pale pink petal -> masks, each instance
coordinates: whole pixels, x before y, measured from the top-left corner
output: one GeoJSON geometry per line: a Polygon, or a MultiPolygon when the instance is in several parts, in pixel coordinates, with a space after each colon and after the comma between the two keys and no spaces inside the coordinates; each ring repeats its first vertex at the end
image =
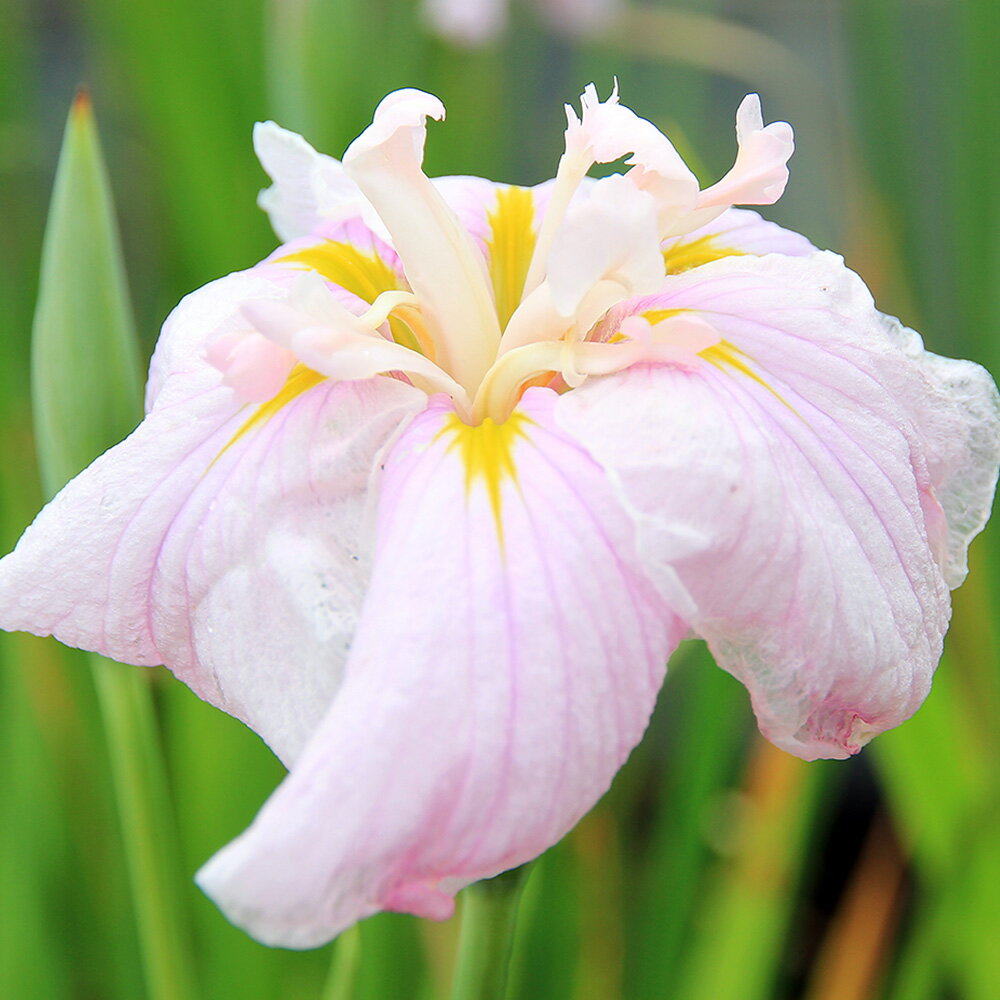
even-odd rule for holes
{"type": "Polygon", "coordinates": [[[936,499],[941,503],[946,535],[942,542],[945,577],[951,589],[961,585],[968,571],[967,551],[970,542],[983,528],[991,512],[1000,454],[1000,404],[997,388],[987,370],[972,362],[947,358],[925,351],[920,335],[885,316],[886,335],[914,362],[923,377],[919,385],[907,385],[899,394],[918,427],[936,499]]]}
{"type": "Polygon", "coordinates": [[[582,96],[582,114],[580,118],[567,106],[568,126],[566,135],[567,153],[577,152],[592,163],[609,163],[628,155],[626,163],[632,167],[628,174],[629,180],[656,198],[660,230],[664,231],[673,220],[688,213],[694,208],[699,188],[697,180],[666,136],[654,125],[619,103],[616,90],[607,101],[600,102],[595,86],[591,83],[582,96]]]}
{"type": "MultiPolygon", "coordinates": [[[[338,685],[368,581],[371,554],[370,503],[377,490],[380,455],[413,413],[425,408],[425,395],[396,379],[376,378],[363,381],[319,384],[285,405],[271,418],[229,443],[250,414],[242,413],[162,486],[165,493],[188,491],[161,540],[149,584],[153,636],[164,663],[201,695],[250,725],[288,765],[315,728],[338,685]],[[201,477],[191,482],[188,477],[201,466],[201,477]],[[204,459],[215,460],[205,472],[204,459]]],[[[154,538],[157,526],[144,524],[140,511],[130,535],[146,529],[154,538]]]]}
{"type": "Polygon", "coordinates": [[[726,207],[736,204],[773,204],[781,197],[788,180],[787,162],[795,149],[791,125],[785,122],[774,122],[764,127],[759,97],[755,93],[746,96],[738,108],[736,125],[738,144],[738,153],[733,167],[720,181],[700,193],[697,203],[697,208],[726,207]]]}
{"type": "Polygon", "coordinates": [[[206,360],[223,374],[223,384],[232,387],[241,401],[259,403],[269,400],[281,390],[296,363],[296,357],[292,352],[252,330],[248,331],[230,329],[211,339],[206,345],[205,354],[206,360]]]}
{"type": "Polygon", "coordinates": [[[863,284],[830,253],[808,258],[728,258],[671,278],[668,290],[646,306],[687,309],[719,330],[725,341],[705,354],[700,368],[644,365],[605,379],[594,379],[560,399],[556,417],[614,476],[640,530],[640,552],[676,571],[698,608],[691,625],[708,641],[718,662],[748,685],[762,731],[776,744],[803,757],[844,756],[913,713],[927,692],[949,615],[949,601],[931,530],[938,510],[930,451],[948,432],[964,444],[952,452],[966,463],[950,477],[975,494],[976,526],[991,494],[996,452],[995,397],[976,379],[972,406],[956,394],[950,400],[942,382],[929,388],[925,365],[898,348],[863,284]],[[982,473],[967,467],[986,452],[992,457],[982,473]]]}
{"type": "Polygon", "coordinates": [[[752,210],[731,208],[704,225],[681,236],[672,237],[663,242],[663,250],[679,249],[702,240],[706,244],[706,248],[728,253],[762,255],[769,253],[780,253],[789,256],[808,256],[818,249],[802,235],[765,220],[752,210]]]}
{"type": "Polygon", "coordinates": [[[183,411],[169,406],[148,417],[129,438],[99,458],[48,503],[22,537],[15,551],[0,561],[0,627],[54,635],[67,644],[95,650],[124,661],[146,665],[163,662],[151,630],[148,586],[159,546],[173,516],[212,458],[204,459],[197,470],[192,469],[175,490],[161,490],[161,485],[207,441],[218,435],[239,408],[230,390],[220,387],[196,397],[183,411]]]}
{"type": "Polygon", "coordinates": [[[160,345],[180,367],[169,373],[141,427],[74,479],[40,514],[13,552],[0,562],[0,627],[43,633],[133,664],[166,664],[200,696],[245,721],[289,762],[317,723],[336,688],[367,582],[369,549],[366,508],[379,454],[409,415],[425,407],[425,395],[395,379],[345,384],[322,383],[296,398],[259,425],[247,426],[256,409],[244,406],[204,359],[194,374],[182,361],[198,356],[179,347],[211,336],[201,322],[217,315],[210,300],[249,282],[243,274],[216,283],[189,297],[170,321],[171,337],[160,345]]]}
{"type": "Polygon", "coordinates": [[[317,945],[377,909],[396,909],[436,918],[450,916],[457,888],[530,859],[560,838],[601,795],[646,727],[667,659],[683,628],[639,568],[631,525],[597,465],[570,439],[551,427],[552,392],[532,390],[513,420],[528,419],[513,438],[510,475],[500,475],[504,462],[466,465],[447,402],[438,402],[412,423],[387,460],[379,509],[375,566],[343,684],[322,725],[289,776],[243,835],[208,863],[199,882],[233,920],[267,943],[298,947],[317,945]],[[496,507],[476,467],[498,471],[496,507]]]}
{"type": "Polygon", "coordinates": [[[255,124],[253,136],[254,147],[261,164],[274,183],[259,195],[259,205],[267,212],[275,232],[283,242],[315,232],[325,223],[360,213],[364,199],[356,185],[348,178],[341,163],[332,157],[319,153],[302,137],[271,122],[255,124]]]}
{"type": "Polygon", "coordinates": [[[158,405],[182,403],[222,384],[223,375],[219,367],[210,361],[211,341],[220,341],[222,345],[214,350],[220,354],[227,341],[231,348],[251,331],[241,309],[248,300],[284,299],[295,274],[276,268],[258,267],[234,273],[210,283],[182,299],[165,321],[150,364],[145,397],[145,407],[148,412],[158,405]],[[166,396],[162,401],[159,396],[166,390],[166,396]]]}

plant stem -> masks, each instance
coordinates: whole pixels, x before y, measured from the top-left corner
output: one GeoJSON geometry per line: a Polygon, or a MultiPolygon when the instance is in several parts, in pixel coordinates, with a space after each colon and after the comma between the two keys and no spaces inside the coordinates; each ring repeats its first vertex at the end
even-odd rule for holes
{"type": "Polygon", "coordinates": [[[462,922],[452,1000],[501,1000],[505,995],[518,906],[526,879],[527,866],[521,866],[498,876],[469,886],[462,895],[462,922]]]}
{"type": "Polygon", "coordinates": [[[180,920],[181,906],[174,888],[178,884],[168,846],[174,843],[175,831],[166,790],[166,777],[156,735],[156,725],[148,680],[142,670],[94,656],[90,660],[103,719],[142,955],[148,995],[153,1000],[191,1000],[198,995],[180,920]]]}
{"type": "Polygon", "coordinates": [[[356,994],[356,986],[361,958],[361,940],[359,927],[355,926],[343,932],[337,939],[333,947],[333,957],[329,974],[323,993],[323,1000],[351,1000],[356,994]]]}

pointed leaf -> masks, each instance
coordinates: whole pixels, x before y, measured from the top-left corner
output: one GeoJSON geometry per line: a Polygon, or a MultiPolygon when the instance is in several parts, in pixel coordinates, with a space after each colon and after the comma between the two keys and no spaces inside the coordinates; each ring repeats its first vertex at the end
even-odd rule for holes
{"type": "Polygon", "coordinates": [[[81,90],[71,108],[63,143],[44,241],[39,293],[33,328],[32,384],[38,452],[45,491],[50,495],[97,456],[132,430],[141,415],[141,388],[131,310],[109,188],[89,97],[81,90]]]}

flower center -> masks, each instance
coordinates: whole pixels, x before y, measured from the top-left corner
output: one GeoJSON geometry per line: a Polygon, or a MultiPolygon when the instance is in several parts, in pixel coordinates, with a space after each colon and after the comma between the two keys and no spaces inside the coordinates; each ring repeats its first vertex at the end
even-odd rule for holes
{"type": "Polygon", "coordinates": [[[704,192],[667,139],[654,126],[619,104],[616,91],[602,103],[591,85],[582,97],[582,117],[567,107],[566,148],[552,184],[531,190],[460,177],[433,183],[421,170],[427,118],[443,119],[445,110],[436,97],[414,90],[396,91],[379,104],[371,126],[349,147],[343,159],[344,183],[356,185],[357,197],[346,202],[344,217],[364,220],[372,241],[371,254],[348,242],[327,241],[289,253],[275,262],[304,271],[285,301],[252,302],[242,309],[253,329],[242,337],[228,333],[209,346],[209,360],[225,371],[225,381],[266,407],[285,393],[284,381],[304,369],[329,378],[356,379],[384,375],[405,379],[428,393],[447,392],[462,420],[472,425],[506,422],[527,386],[546,385],[562,392],[580,385],[588,376],[609,374],[645,361],[689,362],[721,341],[707,320],[669,309],[630,315],[625,303],[662,291],[664,276],[728,254],[706,236],[663,252],[662,241],[694,231],[734,203],[769,203],[781,196],[792,146],[790,129],[781,122],[764,127],[757,98],[748,96],[737,113],[738,156],[732,171],[704,192]],[[590,166],[630,156],[628,173],[585,182],[590,166]],[[481,207],[483,190],[493,191],[495,200],[483,216],[481,207]],[[358,299],[369,307],[358,315],[358,299]]]}
{"type": "MultiPolygon", "coordinates": [[[[588,374],[605,373],[635,363],[642,335],[676,314],[659,313],[644,327],[601,326],[600,320],[629,290],[626,281],[603,278],[581,293],[569,309],[560,310],[547,286],[526,297],[525,289],[538,239],[534,194],[527,188],[497,187],[495,205],[486,215],[487,229],[477,250],[483,254],[492,297],[491,324],[496,331],[490,363],[478,381],[460,385],[460,366],[453,366],[456,351],[444,349],[425,317],[419,298],[411,292],[406,275],[388,248],[366,252],[349,243],[330,240],[283,255],[274,262],[301,269],[369,304],[370,309],[354,320],[369,337],[395,349],[392,354],[393,367],[380,372],[401,376],[429,392],[444,391],[452,395],[463,419],[475,425],[487,419],[502,424],[528,386],[545,385],[561,392],[580,384],[588,374]],[[441,377],[436,379],[419,369],[429,363],[439,368],[441,377]]],[[[662,254],[657,253],[657,280],[666,271],[662,254]]]]}
{"type": "MultiPolygon", "coordinates": [[[[544,385],[561,392],[578,386],[588,375],[612,373],[643,360],[683,361],[712,350],[720,338],[705,321],[678,310],[647,309],[637,314],[609,317],[608,312],[628,290],[626,282],[605,276],[578,295],[574,310],[559,311],[547,286],[526,297],[525,290],[538,240],[534,194],[527,188],[497,186],[495,206],[487,214],[481,246],[493,299],[497,336],[490,365],[479,381],[465,388],[451,368],[392,249],[374,244],[368,252],[345,241],[326,240],[279,257],[273,263],[296,268],[365,303],[369,308],[361,315],[349,314],[361,337],[349,346],[371,353],[375,344],[387,353],[381,374],[403,377],[429,393],[443,391],[451,395],[463,420],[471,424],[506,421],[526,388],[544,385]]],[[[708,235],[657,251],[657,278],[737,253],[708,235]]],[[[284,386],[247,423],[253,427],[323,377],[323,359],[311,358],[318,371],[299,353],[284,386]]],[[[325,320],[332,323],[345,315],[328,288],[318,294],[335,313],[325,320]]]]}

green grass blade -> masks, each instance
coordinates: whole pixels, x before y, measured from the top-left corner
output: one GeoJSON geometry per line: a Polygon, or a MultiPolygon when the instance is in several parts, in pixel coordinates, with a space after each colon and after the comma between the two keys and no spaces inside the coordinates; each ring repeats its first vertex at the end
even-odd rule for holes
{"type": "Polygon", "coordinates": [[[139,369],[131,311],[105,167],[102,160],[89,98],[82,92],[76,97],[67,126],[44,240],[40,286],[32,337],[32,385],[36,442],[45,493],[50,496],[102,452],[130,432],[141,417],[139,369]]]}
{"type": "Polygon", "coordinates": [[[733,794],[730,783],[747,735],[747,708],[745,692],[732,677],[715,666],[703,644],[690,643],[684,649],[685,662],[672,663],[663,695],[664,718],[657,718],[647,738],[664,733],[670,738],[659,753],[662,775],[655,788],[652,808],[656,810],[649,849],[642,865],[632,866],[636,885],[630,890],[634,902],[633,921],[628,934],[631,982],[629,995],[641,1000],[656,1000],[670,993],[690,934],[693,915],[705,881],[706,869],[712,857],[710,843],[713,819],[733,794]]]}
{"type": "Polygon", "coordinates": [[[471,885],[462,893],[461,906],[462,929],[452,994],[453,1000],[502,1000],[505,996],[517,913],[528,870],[523,866],[471,885]]]}
{"type": "Polygon", "coordinates": [[[710,879],[694,923],[700,929],[689,950],[673,995],[679,1000],[717,1000],[722,997],[738,997],[742,1000],[770,1000],[775,994],[791,927],[791,917],[797,901],[797,888],[807,857],[809,834],[820,799],[818,791],[830,772],[820,763],[807,764],[759,740],[751,759],[741,801],[734,817],[731,856],[710,879]]]}

